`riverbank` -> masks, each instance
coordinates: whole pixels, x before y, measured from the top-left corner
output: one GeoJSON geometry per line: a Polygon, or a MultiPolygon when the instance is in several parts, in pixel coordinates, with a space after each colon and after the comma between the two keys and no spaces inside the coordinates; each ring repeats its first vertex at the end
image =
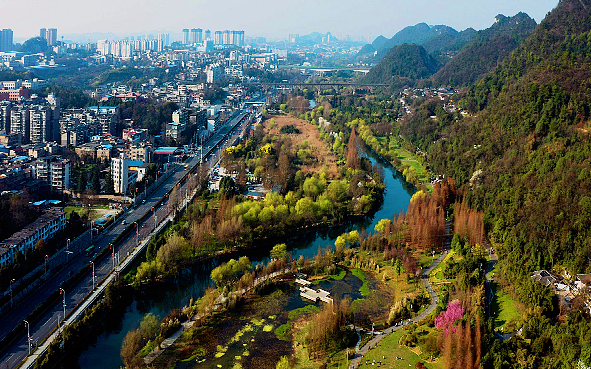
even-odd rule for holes
{"type": "MultiPolygon", "coordinates": [[[[119,351],[123,338],[129,330],[134,328],[145,314],[152,313],[161,317],[167,314],[172,310],[181,308],[189,304],[191,299],[196,299],[203,295],[206,288],[212,284],[210,277],[211,270],[220,263],[228,259],[230,255],[223,255],[218,258],[206,260],[190,269],[183,271],[175,277],[158,285],[157,288],[148,288],[136,293],[135,300],[121,317],[116,318],[116,329],[105,332],[90,341],[91,345],[81,354],[78,362],[81,367],[88,368],[101,368],[105,365],[113,367],[122,365],[119,351]]],[[[349,232],[355,229],[372,231],[379,220],[383,218],[391,218],[395,215],[405,211],[414,188],[406,183],[392,166],[374,157],[371,153],[367,153],[369,159],[373,165],[381,167],[385,174],[384,179],[386,186],[382,203],[376,212],[365,218],[358,218],[356,223],[344,223],[342,227],[313,230],[305,234],[300,234],[287,240],[287,250],[295,260],[302,256],[310,258],[317,254],[318,248],[333,245],[337,237],[345,232],[349,232]]],[[[268,260],[268,250],[262,250],[258,247],[248,251],[251,261],[260,263],[268,260]]],[[[239,256],[241,252],[236,252],[233,257],[239,256]]]]}

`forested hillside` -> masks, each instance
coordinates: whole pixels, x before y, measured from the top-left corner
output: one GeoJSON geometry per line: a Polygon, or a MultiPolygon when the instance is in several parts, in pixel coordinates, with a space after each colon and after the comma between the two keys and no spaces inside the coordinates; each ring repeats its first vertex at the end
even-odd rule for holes
{"type": "MultiPolygon", "coordinates": [[[[523,332],[520,338],[502,341],[489,334],[484,338],[483,366],[498,368],[583,368],[591,364],[591,326],[588,315],[581,314],[582,301],[574,299],[570,313],[556,302],[548,304],[548,297],[554,294],[529,278],[534,270],[547,269],[560,274],[565,270],[572,274],[591,273],[591,0],[562,0],[558,5],[513,52],[484,77],[470,87],[456,104],[472,114],[464,118],[455,117],[429,119],[435,100],[430,100],[401,122],[401,133],[426,151],[434,171],[454,177],[466,201],[474,209],[483,211],[487,234],[499,256],[500,281],[513,290],[527,309],[522,312],[523,332]]],[[[450,62],[447,77],[462,80],[466,75],[456,76],[450,62]]],[[[471,47],[471,57],[476,58],[476,48],[471,47]]]]}
{"type": "Polygon", "coordinates": [[[473,83],[495,67],[498,63],[506,57],[529,35],[536,25],[535,21],[524,13],[519,13],[512,17],[506,17],[500,14],[495,18],[496,22],[489,28],[478,32],[461,51],[440,69],[433,77],[435,86],[445,85],[458,86],[464,86],[473,83]]]}
{"type": "MultiPolygon", "coordinates": [[[[504,262],[510,276],[518,280],[527,277],[533,269],[546,268],[562,263],[575,273],[591,272],[591,175],[591,140],[589,80],[591,76],[591,1],[565,0],[541,23],[524,43],[492,73],[472,86],[459,105],[474,113],[474,117],[469,117],[442,128],[435,128],[433,141],[425,140],[420,143],[427,145],[432,164],[464,184],[472,204],[485,211],[488,228],[493,239],[503,244],[504,262]],[[471,186],[467,185],[475,172],[479,170],[483,172],[471,186]]],[[[406,127],[410,136],[418,140],[419,135],[412,135],[413,131],[420,131],[422,123],[415,119],[409,119],[406,127]]]]}
{"type": "Polygon", "coordinates": [[[437,63],[426,51],[423,47],[416,45],[403,44],[395,47],[375,66],[371,70],[363,79],[369,83],[390,83],[395,81],[399,77],[403,77],[413,79],[419,79],[428,77],[437,71],[437,63]]]}

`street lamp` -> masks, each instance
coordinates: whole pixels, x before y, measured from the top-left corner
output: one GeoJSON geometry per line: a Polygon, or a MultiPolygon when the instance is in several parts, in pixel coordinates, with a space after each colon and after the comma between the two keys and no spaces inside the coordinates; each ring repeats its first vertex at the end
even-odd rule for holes
{"type": "Polygon", "coordinates": [[[151,208],[153,214],[154,220],[154,228],[152,229],[156,229],[156,225],[157,221],[156,218],[157,218],[155,210],[154,212],[154,207],[151,208]]]}
{"type": "Polygon", "coordinates": [[[27,327],[27,333],[28,351],[29,356],[31,353],[31,343],[30,334],[29,325],[28,321],[24,320],[25,326],[26,329],[27,327]]]}
{"type": "Polygon", "coordinates": [[[66,310],[65,312],[66,306],[66,294],[64,289],[60,287],[60,294],[62,297],[63,316],[64,320],[65,320],[66,314],[66,310]]]}
{"type": "Polygon", "coordinates": [[[12,291],[14,287],[13,287],[15,283],[15,279],[12,279],[10,282],[10,288],[11,304],[12,307],[13,303],[13,293],[12,291]]]}
{"type": "Polygon", "coordinates": [[[94,262],[92,261],[91,260],[90,264],[92,268],[92,277],[93,287],[93,291],[95,288],[95,273],[94,262]]]}
{"type": "Polygon", "coordinates": [[[94,221],[91,221],[91,230],[90,228],[91,238],[90,242],[92,245],[93,241],[93,237],[94,225],[94,221]]]}
{"type": "Polygon", "coordinates": [[[66,242],[66,262],[70,257],[70,240],[68,237],[68,242],[66,242]]]}

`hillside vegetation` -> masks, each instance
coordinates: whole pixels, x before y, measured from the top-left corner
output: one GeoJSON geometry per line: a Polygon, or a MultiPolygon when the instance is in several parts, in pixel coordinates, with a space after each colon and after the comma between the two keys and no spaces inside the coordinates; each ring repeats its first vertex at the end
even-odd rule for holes
{"type": "Polygon", "coordinates": [[[494,24],[490,27],[477,33],[460,52],[441,68],[433,77],[435,86],[445,85],[458,86],[468,85],[474,82],[496,66],[498,62],[506,57],[529,35],[536,25],[535,21],[524,13],[519,13],[512,17],[506,17],[502,15],[498,15],[494,24]]]}
{"type": "Polygon", "coordinates": [[[399,77],[414,79],[419,79],[428,77],[437,71],[437,62],[428,54],[424,48],[418,45],[403,44],[395,47],[374,67],[369,72],[364,79],[367,83],[390,83],[399,77]]]}

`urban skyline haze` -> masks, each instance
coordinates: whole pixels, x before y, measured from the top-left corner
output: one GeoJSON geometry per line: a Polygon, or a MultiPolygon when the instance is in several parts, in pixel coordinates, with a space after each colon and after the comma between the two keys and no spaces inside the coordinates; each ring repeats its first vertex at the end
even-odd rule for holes
{"type": "Polygon", "coordinates": [[[313,32],[330,32],[334,35],[350,35],[355,38],[361,37],[372,40],[380,34],[389,38],[404,27],[422,22],[432,25],[444,24],[459,30],[471,27],[477,30],[489,27],[497,14],[512,16],[522,10],[539,23],[549,11],[557,5],[558,0],[501,0],[497,1],[437,0],[416,0],[411,2],[398,0],[367,0],[363,2],[348,0],[324,0],[319,3],[315,0],[285,1],[261,0],[257,1],[229,0],[218,2],[207,0],[170,0],[165,2],[160,0],[104,0],[99,4],[87,0],[75,1],[67,0],[15,2],[4,1],[3,10],[0,14],[0,28],[11,28],[14,32],[15,42],[37,36],[41,27],[53,27],[58,29],[60,40],[62,35],[109,32],[117,35],[166,32],[176,35],[184,28],[196,27],[213,30],[232,29],[244,29],[248,36],[261,36],[273,40],[282,40],[290,33],[307,34],[313,32]]]}

